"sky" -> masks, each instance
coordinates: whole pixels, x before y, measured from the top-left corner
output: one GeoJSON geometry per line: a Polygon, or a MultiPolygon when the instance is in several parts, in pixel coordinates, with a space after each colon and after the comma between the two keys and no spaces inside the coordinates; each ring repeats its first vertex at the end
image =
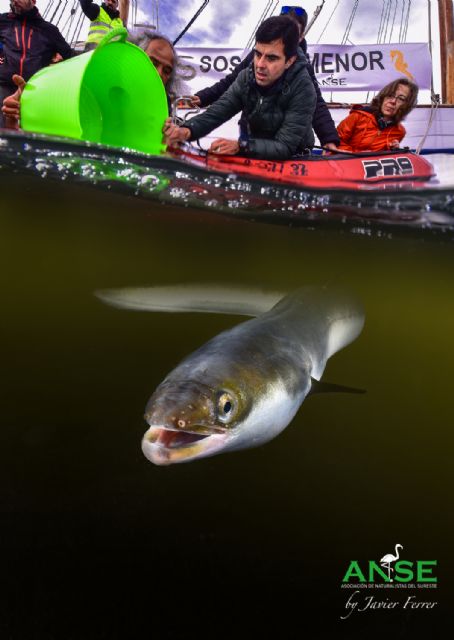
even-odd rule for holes
{"type": "MultiPolygon", "coordinates": [[[[281,5],[288,3],[275,0],[209,0],[208,4],[189,32],[180,41],[181,46],[229,46],[237,48],[244,48],[261,18],[272,14],[264,14],[268,5],[275,8],[273,14],[279,13],[281,5]]],[[[410,8],[408,28],[406,42],[428,42],[428,0],[360,0],[349,35],[349,42],[354,44],[363,43],[371,44],[377,42],[379,28],[383,11],[389,11],[390,20],[386,36],[382,41],[393,42],[399,41],[399,33],[401,29],[401,19],[410,8]]],[[[197,10],[203,5],[203,0],[138,0],[137,23],[158,24],[159,30],[174,40],[197,10]],[[158,21],[156,13],[156,6],[159,6],[158,21]]],[[[329,44],[340,43],[344,34],[356,0],[325,0],[321,13],[307,37],[309,44],[320,42],[329,44]]],[[[434,68],[438,70],[438,39],[436,1],[432,0],[434,55],[434,68]]],[[[310,18],[317,7],[322,4],[323,0],[305,0],[303,4],[310,18]]],[[[60,7],[71,7],[78,0],[52,0],[55,8],[60,1],[60,7]]],[[[37,5],[42,13],[50,0],[37,0],[37,5]]],[[[0,0],[0,11],[9,10],[9,0],[0,0]]],[[[89,25],[87,20],[81,33],[86,34],[89,25]]],[[[439,84],[438,72],[434,78],[436,90],[439,84]]]]}

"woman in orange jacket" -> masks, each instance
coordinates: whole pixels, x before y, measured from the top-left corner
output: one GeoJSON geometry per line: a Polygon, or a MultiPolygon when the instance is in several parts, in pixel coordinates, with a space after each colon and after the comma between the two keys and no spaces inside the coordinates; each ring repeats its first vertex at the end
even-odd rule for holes
{"type": "Polygon", "coordinates": [[[385,86],[375,97],[369,105],[355,105],[348,116],[338,125],[337,129],[341,142],[339,150],[354,152],[373,151],[392,149],[398,148],[400,142],[407,132],[401,122],[406,115],[412,110],[417,100],[418,86],[406,78],[400,78],[385,86]]]}

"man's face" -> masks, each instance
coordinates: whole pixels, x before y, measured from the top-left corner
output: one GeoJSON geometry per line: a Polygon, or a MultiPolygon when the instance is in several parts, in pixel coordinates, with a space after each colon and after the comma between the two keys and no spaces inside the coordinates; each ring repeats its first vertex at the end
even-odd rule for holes
{"type": "Polygon", "coordinates": [[[281,38],[268,43],[262,43],[256,42],[254,49],[254,62],[255,78],[258,85],[264,87],[270,86],[278,80],[286,70],[294,63],[296,56],[291,57],[286,62],[284,51],[284,44],[281,38]]]}
{"type": "Polygon", "coordinates": [[[118,5],[118,0],[104,0],[106,6],[112,9],[117,9],[118,5]]]}
{"type": "Polygon", "coordinates": [[[154,39],[149,44],[145,52],[149,56],[162,80],[164,86],[166,86],[172,73],[174,65],[174,55],[171,46],[165,40],[159,39],[154,39]]]}
{"type": "Polygon", "coordinates": [[[15,14],[19,15],[28,11],[32,9],[35,4],[35,0],[11,0],[10,5],[12,10],[15,14]]]}

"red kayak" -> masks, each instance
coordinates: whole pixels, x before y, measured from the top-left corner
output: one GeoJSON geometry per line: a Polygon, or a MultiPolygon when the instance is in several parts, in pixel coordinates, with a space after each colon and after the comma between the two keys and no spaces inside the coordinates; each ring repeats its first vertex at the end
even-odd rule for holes
{"type": "Polygon", "coordinates": [[[172,149],[171,154],[181,160],[224,173],[242,174],[268,181],[278,182],[307,188],[338,189],[366,189],[379,187],[384,183],[396,183],[427,182],[435,175],[433,167],[424,157],[408,151],[399,150],[376,153],[315,155],[284,161],[263,160],[236,156],[227,156],[208,153],[199,153],[195,150],[172,149]]]}

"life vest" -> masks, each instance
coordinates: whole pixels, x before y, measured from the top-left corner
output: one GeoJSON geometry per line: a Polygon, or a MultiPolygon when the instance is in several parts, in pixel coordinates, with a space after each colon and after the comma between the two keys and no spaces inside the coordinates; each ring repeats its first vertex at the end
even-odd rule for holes
{"type": "Polygon", "coordinates": [[[111,30],[118,27],[123,27],[123,23],[120,17],[111,18],[101,5],[99,13],[96,19],[91,21],[86,44],[93,44],[97,45],[106,34],[111,30]]]}

